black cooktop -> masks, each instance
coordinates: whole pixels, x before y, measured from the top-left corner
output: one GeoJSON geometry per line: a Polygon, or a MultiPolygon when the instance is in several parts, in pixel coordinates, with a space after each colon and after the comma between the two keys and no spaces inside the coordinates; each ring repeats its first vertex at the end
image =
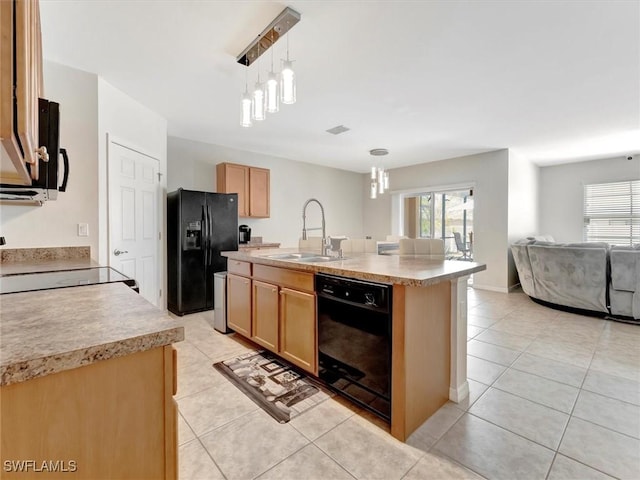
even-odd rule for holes
{"type": "Polygon", "coordinates": [[[32,291],[53,289],[107,283],[122,282],[133,288],[137,287],[136,281],[122,274],[116,270],[110,267],[93,267],[93,268],[39,272],[19,274],[9,274],[0,276],[0,294],[5,294],[32,291]]]}

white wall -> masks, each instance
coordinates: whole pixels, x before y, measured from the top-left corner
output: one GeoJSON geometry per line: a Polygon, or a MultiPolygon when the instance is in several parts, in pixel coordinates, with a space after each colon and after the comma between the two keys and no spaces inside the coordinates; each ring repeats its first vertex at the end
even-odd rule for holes
{"type": "Polygon", "coordinates": [[[66,192],[60,192],[56,201],[45,202],[44,206],[0,204],[1,234],[6,237],[6,248],[76,246],[90,246],[92,258],[97,259],[98,251],[98,198],[96,194],[98,186],[98,144],[97,131],[98,115],[97,76],[52,62],[44,62],[44,73],[45,97],[60,104],[61,123],[60,128],[60,145],[69,151],[70,173],[66,192]],[[89,237],[77,237],[77,223],[89,223],[89,237]]]}
{"type": "MultiPolygon", "coordinates": [[[[159,160],[159,172],[161,173],[158,224],[162,238],[158,240],[158,261],[159,285],[163,292],[167,292],[166,283],[166,211],[167,136],[167,120],[130,97],[101,78],[98,78],[98,118],[99,210],[100,235],[99,242],[99,260],[101,264],[108,264],[109,260],[108,220],[107,185],[108,173],[108,139],[115,140],[129,147],[159,160]]],[[[160,306],[166,307],[166,294],[159,301],[160,306]]]]}
{"type": "MultiPolygon", "coordinates": [[[[107,217],[107,137],[114,138],[120,141],[124,144],[152,157],[159,159],[162,177],[161,188],[166,194],[167,123],[165,119],[108,83],[104,79],[98,78],[98,129],[99,173],[100,182],[99,186],[100,208],[99,212],[100,232],[100,244],[99,259],[101,263],[107,264],[109,256],[107,217]]],[[[163,218],[159,221],[163,229],[166,223],[163,218]]],[[[165,258],[165,254],[162,250],[161,260],[165,258]]],[[[166,202],[163,195],[162,206],[166,202]]]]}
{"type": "MultiPolygon", "coordinates": [[[[474,184],[474,257],[476,261],[487,265],[487,271],[474,275],[474,286],[506,292],[509,286],[508,279],[508,168],[509,154],[506,149],[390,170],[390,182],[391,192],[448,185],[474,184]]],[[[376,239],[383,239],[388,234],[393,233],[391,223],[391,194],[384,194],[373,200],[369,198],[370,176],[364,173],[361,177],[361,194],[363,199],[364,233],[376,239]]]]}
{"type": "MultiPolygon", "coordinates": [[[[539,178],[539,167],[531,162],[526,158],[509,150],[508,195],[508,243],[510,244],[522,238],[539,233],[539,216],[538,212],[539,200],[538,196],[539,178]]],[[[509,260],[508,267],[508,284],[511,288],[519,283],[517,272],[510,249],[508,249],[509,260]]]]}
{"type": "MultiPolygon", "coordinates": [[[[280,242],[282,247],[296,247],[302,230],[302,206],[307,199],[316,197],[325,207],[327,235],[346,235],[356,239],[363,236],[362,221],[362,175],[356,173],[244,151],[169,136],[168,143],[168,169],[167,190],[172,191],[181,188],[216,192],[216,164],[223,162],[237,163],[270,169],[271,217],[267,219],[240,218],[238,223],[250,225],[253,236],[262,236],[264,242],[280,242]]],[[[307,227],[321,226],[318,205],[310,205],[307,212],[307,227]]],[[[321,236],[319,232],[310,232],[310,236],[321,236]]]]}
{"type": "Polygon", "coordinates": [[[551,234],[557,242],[578,242],[583,240],[583,190],[585,184],[610,182],[640,179],[640,156],[636,155],[634,159],[629,161],[624,157],[617,157],[545,167],[540,168],[540,234],[551,234]]]}

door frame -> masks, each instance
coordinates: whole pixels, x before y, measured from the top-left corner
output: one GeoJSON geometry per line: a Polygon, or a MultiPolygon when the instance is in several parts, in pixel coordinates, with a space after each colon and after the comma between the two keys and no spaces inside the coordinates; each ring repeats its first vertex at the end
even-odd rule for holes
{"type": "MultiPolygon", "coordinates": [[[[110,266],[110,254],[112,247],[110,238],[111,228],[109,221],[109,213],[112,207],[109,192],[110,180],[111,145],[113,144],[128,149],[158,162],[158,172],[162,179],[165,175],[161,168],[162,164],[160,156],[151,152],[135,143],[106,132],[106,161],[104,166],[105,180],[103,184],[105,199],[104,207],[101,211],[105,217],[100,222],[105,235],[101,235],[101,244],[107,247],[100,249],[99,262],[110,266]]],[[[164,247],[166,233],[165,218],[166,206],[164,200],[165,183],[161,180],[157,183],[156,204],[156,215],[157,229],[159,233],[156,243],[157,261],[156,281],[159,292],[156,306],[166,310],[166,286],[164,281],[165,277],[165,260],[166,253],[164,247]]]]}

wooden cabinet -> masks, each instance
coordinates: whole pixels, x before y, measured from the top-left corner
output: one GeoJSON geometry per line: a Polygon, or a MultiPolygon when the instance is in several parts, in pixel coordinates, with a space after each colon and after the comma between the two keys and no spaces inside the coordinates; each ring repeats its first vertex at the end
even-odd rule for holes
{"type": "Polygon", "coordinates": [[[229,326],[240,334],[317,376],[317,341],[316,296],[314,290],[314,276],[310,273],[275,267],[241,262],[237,265],[231,259],[229,263],[240,275],[230,273],[227,277],[227,310],[229,326]],[[242,275],[252,275],[252,280],[242,275]]]}
{"type": "Polygon", "coordinates": [[[7,0],[0,3],[0,138],[13,166],[13,170],[5,170],[5,165],[0,173],[4,182],[28,184],[39,178],[38,163],[39,136],[38,127],[38,98],[43,96],[43,71],[39,5],[37,0],[7,0]]]}
{"type": "Polygon", "coordinates": [[[4,475],[12,478],[129,479],[140,478],[177,479],[177,408],[173,396],[176,392],[176,351],[169,345],[123,356],[1,387],[0,391],[2,424],[0,449],[4,475]],[[7,462],[18,462],[34,459],[40,469],[44,460],[59,468],[67,468],[68,472],[54,471],[7,471],[7,462]]]}
{"type": "Polygon", "coordinates": [[[266,218],[270,217],[270,171],[266,169],[251,167],[249,169],[249,216],[254,217],[266,218]]]}
{"type": "Polygon", "coordinates": [[[317,333],[316,310],[316,295],[286,288],[282,288],[280,292],[280,355],[287,360],[317,375],[317,333]]]}
{"type": "Polygon", "coordinates": [[[251,279],[233,274],[227,274],[227,319],[229,327],[246,337],[251,337],[251,316],[252,312],[251,303],[251,279]]]}
{"type": "Polygon", "coordinates": [[[270,170],[261,168],[224,162],[216,165],[216,174],[217,192],[222,193],[238,193],[238,211],[240,217],[247,217],[268,218],[270,215],[270,170]]]}
{"type": "Polygon", "coordinates": [[[279,301],[278,286],[271,284],[253,280],[252,284],[253,288],[252,299],[252,340],[270,350],[274,352],[279,352],[279,301]]]}

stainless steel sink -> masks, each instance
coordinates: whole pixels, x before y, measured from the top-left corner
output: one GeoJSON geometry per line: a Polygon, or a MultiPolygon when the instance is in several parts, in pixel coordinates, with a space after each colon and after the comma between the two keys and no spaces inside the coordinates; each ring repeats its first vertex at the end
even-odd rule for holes
{"type": "Polygon", "coordinates": [[[277,259],[288,260],[299,260],[305,258],[310,258],[318,256],[318,253],[308,252],[301,252],[299,253],[289,253],[275,254],[267,255],[263,258],[277,259]]]}
{"type": "Polygon", "coordinates": [[[345,257],[341,258],[329,256],[324,256],[318,255],[320,256],[307,257],[301,258],[297,261],[302,262],[313,262],[311,263],[320,262],[327,262],[332,261],[345,260],[345,257]]]}
{"type": "Polygon", "coordinates": [[[324,255],[320,255],[316,253],[310,252],[301,252],[299,253],[288,253],[265,255],[264,258],[283,260],[288,260],[302,262],[326,262],[331,261],[342,260],[345,258],[340,258],[329,256],[324,255]]]}

